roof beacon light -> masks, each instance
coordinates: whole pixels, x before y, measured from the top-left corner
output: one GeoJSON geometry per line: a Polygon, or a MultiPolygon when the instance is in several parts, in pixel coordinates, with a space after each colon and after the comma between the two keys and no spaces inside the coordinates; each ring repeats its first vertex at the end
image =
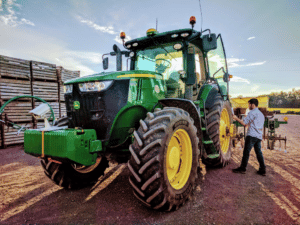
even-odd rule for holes
{"type": "Polygon", "coordinates": [[[151,28],[149,29],[148,29],[146,33],[147,33],[147,36],[153,36],[157,34],[158,33],[157,30],[153,29],[155,28],[151,28]]]}
{"type": "Polygon", "coordinates": [[[121,32],[120,35],[120,37],[123,41],[126,37],[126,36],[125,32],[121,32]]]}
{"type": "Polygon", "coordinates": [[[126,36],[125,32],[121,32],[120,35],[121,40],[122,38],[123,45],[125,48],[125,40],[126,36]]]}
{"type": "Polygon", "coordinates": [[[191,16],[190,19],[190,23],[192,27],[193,29],[196,22],[196,18],[193,16],[191,16]]]}

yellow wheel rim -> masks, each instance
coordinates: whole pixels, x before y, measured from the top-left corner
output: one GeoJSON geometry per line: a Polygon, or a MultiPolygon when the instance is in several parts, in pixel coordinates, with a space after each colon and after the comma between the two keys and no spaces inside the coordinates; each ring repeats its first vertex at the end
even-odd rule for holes
{"type": "Polygon", "coordinates": [[[230,126],[231,126],[228,112],[226,108],[223,108],[222,113],[221,111],[220,126],[220,143],[221,151],[226,154],[229,148],[230,142],[230,126]]]}
{"type": "Polygon", "coordinates": [[[187,182],[190,175],[191,170],[192,166],[192,160],[193,156],[192,151],[192,146],[190,138],[187,132],[182,129],[177,129],[172,136],[168,146],[166,158],[166,166],[167,176],[170,184],[173,188],[178,190],[184,187],[187,182]]]}

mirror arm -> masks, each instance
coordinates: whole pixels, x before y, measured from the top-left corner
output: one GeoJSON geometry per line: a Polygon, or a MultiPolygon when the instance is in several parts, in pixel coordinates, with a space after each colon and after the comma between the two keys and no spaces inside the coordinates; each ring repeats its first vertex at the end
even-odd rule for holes
{"type": "Polygon", "coordinates": [[[204,32],[208,31],[209,33],[209,39],[211,37],[211,33],[210,29],[207,29],[201,32],[201,36],[204,32]]]}
{"type": "Polygon", "coordinates": [[[104,56],[109,55],[111,54],[109,53],[104,54],[102,56],[102,60],[104,60],[104,56]]]}
{"type": "Polygon", "coordinates": [[[193,34],[189,37],[188,42],[189,42],[193,41],[197,39],[201,36],[201,33],[199,32],[197,32],[193,34]]]}

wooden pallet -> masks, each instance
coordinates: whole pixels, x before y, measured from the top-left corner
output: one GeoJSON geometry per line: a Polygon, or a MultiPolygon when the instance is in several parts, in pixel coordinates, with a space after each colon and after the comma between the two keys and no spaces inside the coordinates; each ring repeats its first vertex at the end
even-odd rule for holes
{"type": "Polygon", "coordinates": [[[59,66],[58,68],[57,66],[57,71],[58,81],[65,82],[65,81],[79,77],[80,77],[80,71],[73,71],[62,68],[64,67],[59,66]]]}
{"type": "Polygon", "coordinates": [[[62,83],[58,86],[60,86],[60,97],[59,95],[60,101],[64,102],[65,101],[64,92],[64,86],[62,83]]]}
{"type": "Polygon", "coordinates": [[[3,78],[7,78],[20,79],[29,80],[30,78],[30,61],[14,58],[1,55],[0,56],[0,76],[3,78]]]}
{"type": "MultiPolygon", "coordinates": [[[[18,130],[14,129],[10,127],[4,126],[4,138],[2,145],[4,147],[11,145],[24,143],[24,132],[20,132],[18,136],[18,130]]],[[[25,126],[31,128],[33,128],[33,124],[31,123],[18,123],[19,126],[25,126]]]]}
{"type": "Polygon", "coordinates": [[[65,102],[60,102],[61,114],[60,118],[61,117],[67,116],[67,114],[65,102]]]}
{"type": "Polygon", "coordinates": [[[56,65],[54,64],[45,63],[43,62],[31,61],[32,79],[35,80],[40,80],[53,81],[57,82],[58,81],[56,71],[56,65]]]}
{"type": "MultiPolygon", "coordinates": [[[[32,122],[32,117],[29,113],[32,109],[32,102],[30,101],[23,102],[19,101],[13,101],[6,106],[4,110],[3,115],[7,114],[8,119],[14,122],[32,122]]],[[[4,101],[2,105],[5,103],[4,101]]]]}
{"type": "Polygon", "coordinates": [[[41,98],[47,101],[58,101],[58,83],[51,82],[33,81],[32,83],[33,91],[33,95],[41,98]]]}
{"type": "Polygon", "coordinates": [[[31,87],[30,80],[24,80],[8,79],[0,78],[0,96],[2,100],[8,100],[16,96],[23,95],[31,95],[31,87]]]}

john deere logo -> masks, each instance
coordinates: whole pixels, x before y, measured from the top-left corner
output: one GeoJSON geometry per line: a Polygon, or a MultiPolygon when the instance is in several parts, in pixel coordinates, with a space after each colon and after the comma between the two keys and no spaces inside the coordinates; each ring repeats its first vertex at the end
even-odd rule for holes
{"type": "Polygon", "coordinates": [[[74,109],[77,109],[75,110],[80,109],[80,102],[78,101],[74,101],[74,109]]]}

